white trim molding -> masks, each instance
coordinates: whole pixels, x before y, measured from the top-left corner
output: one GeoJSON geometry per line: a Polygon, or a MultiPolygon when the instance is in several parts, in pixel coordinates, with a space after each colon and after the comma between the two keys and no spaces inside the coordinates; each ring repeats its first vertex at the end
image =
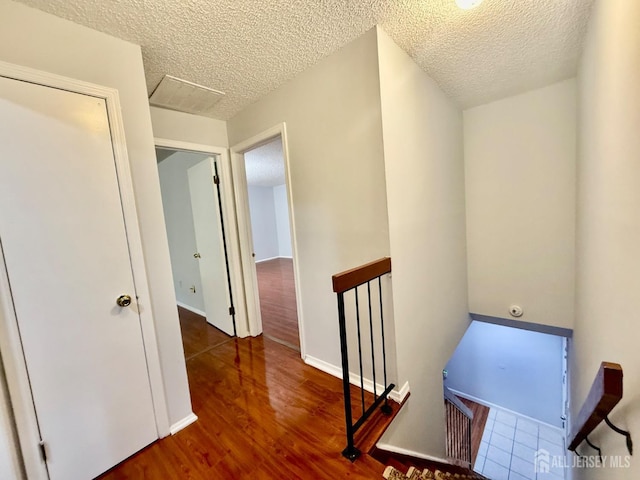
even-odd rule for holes
{"type": "Polygon", "coordinates": [[[180,431],[198,420],[198,418],[193,412],[181,420],[173,424],[170,428],[170,435],[174,435],[180,431]]]}
{"type": "MultiPolygon", "coordinates": [[[[318,369],[328,374],[341,379],[343,378],[342,372],[342,368],[309,355],[304,356],[304,362],[308,365],[318,369]]],[[[397,385],[389,394],[389,398],[401,404],[406,399],[410,392],[410,387],[407,380],[399,389],[397,385]]],[[[362,383],[366,392],[374,393],[374,384],[372,380],[364,378],[362,383]]],[[[359,387],[361,383],[360,380],[360,376],[350,371],[349,381],[351,384],[359,387]]],[[[377,382],[375,391],[378,393],[385,391],[385,387],[377,382]]]]}
{"type": "Polygon", "coordinates": [[[264,258],[266,259],[255,260],[255,262],[256,264],[273,260],[282,259],[292,259],[292,257],[290,256],[273,256],[275,257],[264,258]]]}
{"type": "Polygon", "coordinates": [[[179,301],[176,301],[177,305],[191,312],[206,318],[206,312],[203,311],[179,301]]]}
{"type": "Polygon", "coordinates": [[[391,393],[390,397],[396,402],[401,403],[407,398],[410,392],[410,386],[407,380],[398,390],[397,386],[391,393]]]}
{"type": "Polygon", "coordinates": [[[157,148],[189,152],[209,154],[220,154],[227,151],[227,149],[223,147],[217,147],[209,145],[181,141],[156,137],[153,140],[157,148]]]}
{"type": "Polygon", "coordinates": [[[454,465],[450,460],[438,457],[425,454],[415,451],[394,446],[383,442],[380,442],[375,445],[378,449],[398,454],[437,462],[449,465],[454,465]]]}

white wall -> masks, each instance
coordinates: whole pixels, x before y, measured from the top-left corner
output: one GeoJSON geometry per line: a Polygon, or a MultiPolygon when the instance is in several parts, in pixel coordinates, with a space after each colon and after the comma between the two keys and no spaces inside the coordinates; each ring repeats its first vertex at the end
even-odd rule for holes
{"type": "MultiPolygon", "coordinates": [[[[576,316],[572,381],[572,405],[573,419],[581,407],[601,362],[608,361],[620,363],[624,370],[624,397],[610,416],[613,423],[632,432],[636,444],[640,433],[640,352],[638,342],[640,315],[640,89],[640,2],[629,0],[596,0],[578,75],[579,94],[577,265],[576,316]]],[[[640,478],[640,463],[637,454],[631,458],[631,468],[576,470],[575,478],[610,480],[640,478]]],[[[589,438],[601,447],[604,455],[627,455],[624,438],[611,431],[604,423],[589,438]]]]}
{"type": "Polygon", "coordinates": [[[378,39],[383,130],[391,254],[393,265],[393,295],[399,382],[410,381],[411,393],[408,402],[383,438],[385,444],[443,458],[445,453],[444,407],[442,385],[442,370],[468,325],[465,225],[464,180],[462,115],[455,105],[421,69],[379,28],[378,39]]]}
{"type": "Polygon", "coordinates": [[[564,350],[562,337],[475,321],[470,326],[447,365],[448,377],[444,384],[450,388],[549,424],[562,428],[563,402],[563,358],[564,350]]]}
{"type": "Polygon", "coordinates": [[[278,256],[288,258],[292,257],[292,249],[290,227],[289,211],[286,188],[286,184],[273,187],[274,204],[276,220],[276,224],[278,243],[278,256]]]}
{"type": "Polygon", "coordinates": [[[195,234],[191,203],[190,190],[187,172],[189,168],[205,160],[208,155],[184,152],[177,152],[158,163],[158,167],[161,189],[164,215],[167,231],[175,291],[177,301],[202,312],[205,308],[198,260],[193,255],[198,251],[195,234]],[[195,294],[190,290],[193,285],[197,288],[195,294]]]}
{"type": "Polygon", "coordinates": [[[572,329],[574,317],[574,297],[576,117],[576,85],[573,79],[464,111],[464,141],[465,149],[469,307],[471,312],[496,317],[509,318],[508,306],[516,304],[524,308],[524,315],[518,320],[572,329]]]}
{"type": "Polygon", "coordinates": [[[154,137],[159,138],[173,140],[217,147],[228,147],[227,127],[226,122],[219,120],[201,116],[154,107],[150,108],[154,137]]]}
{"type": "Polygon", "coordinates": [[[141,231],[151,298],[140,302],[153,310],[171,424],[177,422],[191,414],[191,405],[182,345],[173,289],[168,247],[163,215],[153,139],[141,53],[137,46],[11,1],[0,1],[0,60],[18,64],[118,89],[122,106],[122,112],[141,231]]]}
{"type": "Polygon", "coordinates": [[[278,232],[277,231],[275,206],[274,201],[274,191],[273,187],[256,186],[248,186],[249,205],[251,218],[251,223],[255,261],[260,261],[277,257],[279,256],[278,232]]]}
{"type": "MultiPolygon", "coordinates": [[[[290,163],[293,216],[298,255],[300,308],[302,312],[306,355],[336,366],[340,366],[340,358],[336,299],[331,287],[331,276],[336,273],[388,255],[389,247],[378,74],[375,30],[372,30],[301,74],[240,113],[228,122],[229,144],[235,145],[282,122],[286,122],[290,163]]],[[[388,322],[393,327],[391,317],[388,322]]]]}

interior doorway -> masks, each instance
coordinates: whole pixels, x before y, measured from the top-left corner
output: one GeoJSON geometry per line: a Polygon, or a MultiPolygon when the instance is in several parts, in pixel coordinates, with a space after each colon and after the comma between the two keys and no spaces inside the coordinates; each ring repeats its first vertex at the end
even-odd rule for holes
{"type": "Polygon", "coordinates": [[[292,202],[292,192],[286,130],[284,122],[231,147],[231,156],[239,240],[243,271],[248,324],[251,335],[264,335],[300,352],[301,358],[305,357],[304,325],[302,314],[300,291],[300,274],[295,231],[295,217],[292,202]]]}
{"type": "Polygon", "coordinates": [[[244,157],[251,226],[254,259],[258,284],[258,292],[264,337],[265,336],[299,351],[300,347],[292,250],[291,234],[282,143],[282,138],[278,136],[267,143],[245,152],[244,157]]]}
{"type": "Polygon", "coordinates": [[[236,336],[235,317],[227,248],[224,232],[224,223],[219,185],[216,181],[219,160],[217,155],[163,148],[157,148],[158,168],[176,297],[178,306],[204,317],[208,323],[231,336],[236,336]]]}

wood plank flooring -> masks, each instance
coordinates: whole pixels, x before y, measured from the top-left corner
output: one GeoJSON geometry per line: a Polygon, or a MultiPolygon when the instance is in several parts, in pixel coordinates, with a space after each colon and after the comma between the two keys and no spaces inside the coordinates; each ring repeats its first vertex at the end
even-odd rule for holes
{"type": "Polygon", "coordinates": [[[176,434],[156,442],[101,476],[103,480],[139,479],[144,480],[187,479],[191,480],[282,479],[323,480],[348,479],[380,479],[384,465],[366,454],[353,464],[342,457],[341,452],[345,445],[342,388],[341,381],[303,363],[297,351],[264,337],[238,339],[229,337],[207,324],[203,318],[180,309],[181,322],[193,408],[199,420],[176,434]]]}
{"type": "Polygon", "coordinates": [[[208,324],[202,316],[194,313],[181,307],[178,307],[185,359],[188,360],[193,357],[223,343],[229,341],[232,337],[217,329],[208,324]]]}
{"type": "Polygon", "coordinates": [[[300,350],[297,310],[292,259],[279,258],[256,263],[261,312],[264,335],[295,349],[300,350]]]}

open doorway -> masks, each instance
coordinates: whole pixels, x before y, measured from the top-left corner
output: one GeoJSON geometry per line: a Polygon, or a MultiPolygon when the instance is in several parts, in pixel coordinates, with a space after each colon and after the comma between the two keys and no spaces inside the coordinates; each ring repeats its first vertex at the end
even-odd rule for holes
{"type": "Polygon", "coordinates": [[[175,290],[183,336],[190,337],[190,341],[184,341],[186,359],[222,341],[238,334],[234,301],[230,255],[225,228],[229,222],[225,222],[224,198],[219,173],[222,167],[220,155],[210,152],[199,152],[161,146],[156,149],[161,190],[175,290]]]}
{"type": "Polygon", "coordinates": [[[244,153],[244,158],[255,268],[257,277],[259,302],[262,321],[263,335],[296,350],[300,350],[299,332],[294,274],[290,223],[282,140],[280,135],[266,143],[244,153]]]}
{"type": "Polygon", "coordinates": [[[286,126],[283,122],[235,145],[230,150],[239,244],[248,330],[252,336],[263,334],[300,352],[301,357],[305,358],[305,342],[300,293],[300,274],[295,231],[295,214],[292,202],[292,192],[286,126]],[[276,219],[270,225],[272,244],[274,239],[278,249],[256,251],[256,242],[260,247],[260,240],[254,237],[253,230],[263,229],[266,216],[276,219]],[[251,199],[249,193],[249,182],[254,193],[260,185],[256,177],[277,176],[278,180],[265,181],[265,187],[271,188],[271,192],[263,190],[251,199]],[[273,200],[273,212],[265,215],[255,209],[264,207],[259,194],[273,200]],[[263,169],[262,173],[255,173],[255,169],[263,169]],[[259,270],[261,281],[257,279],[259,270]],[[256,259],[265,261],[256,263],[256,259]]]}

